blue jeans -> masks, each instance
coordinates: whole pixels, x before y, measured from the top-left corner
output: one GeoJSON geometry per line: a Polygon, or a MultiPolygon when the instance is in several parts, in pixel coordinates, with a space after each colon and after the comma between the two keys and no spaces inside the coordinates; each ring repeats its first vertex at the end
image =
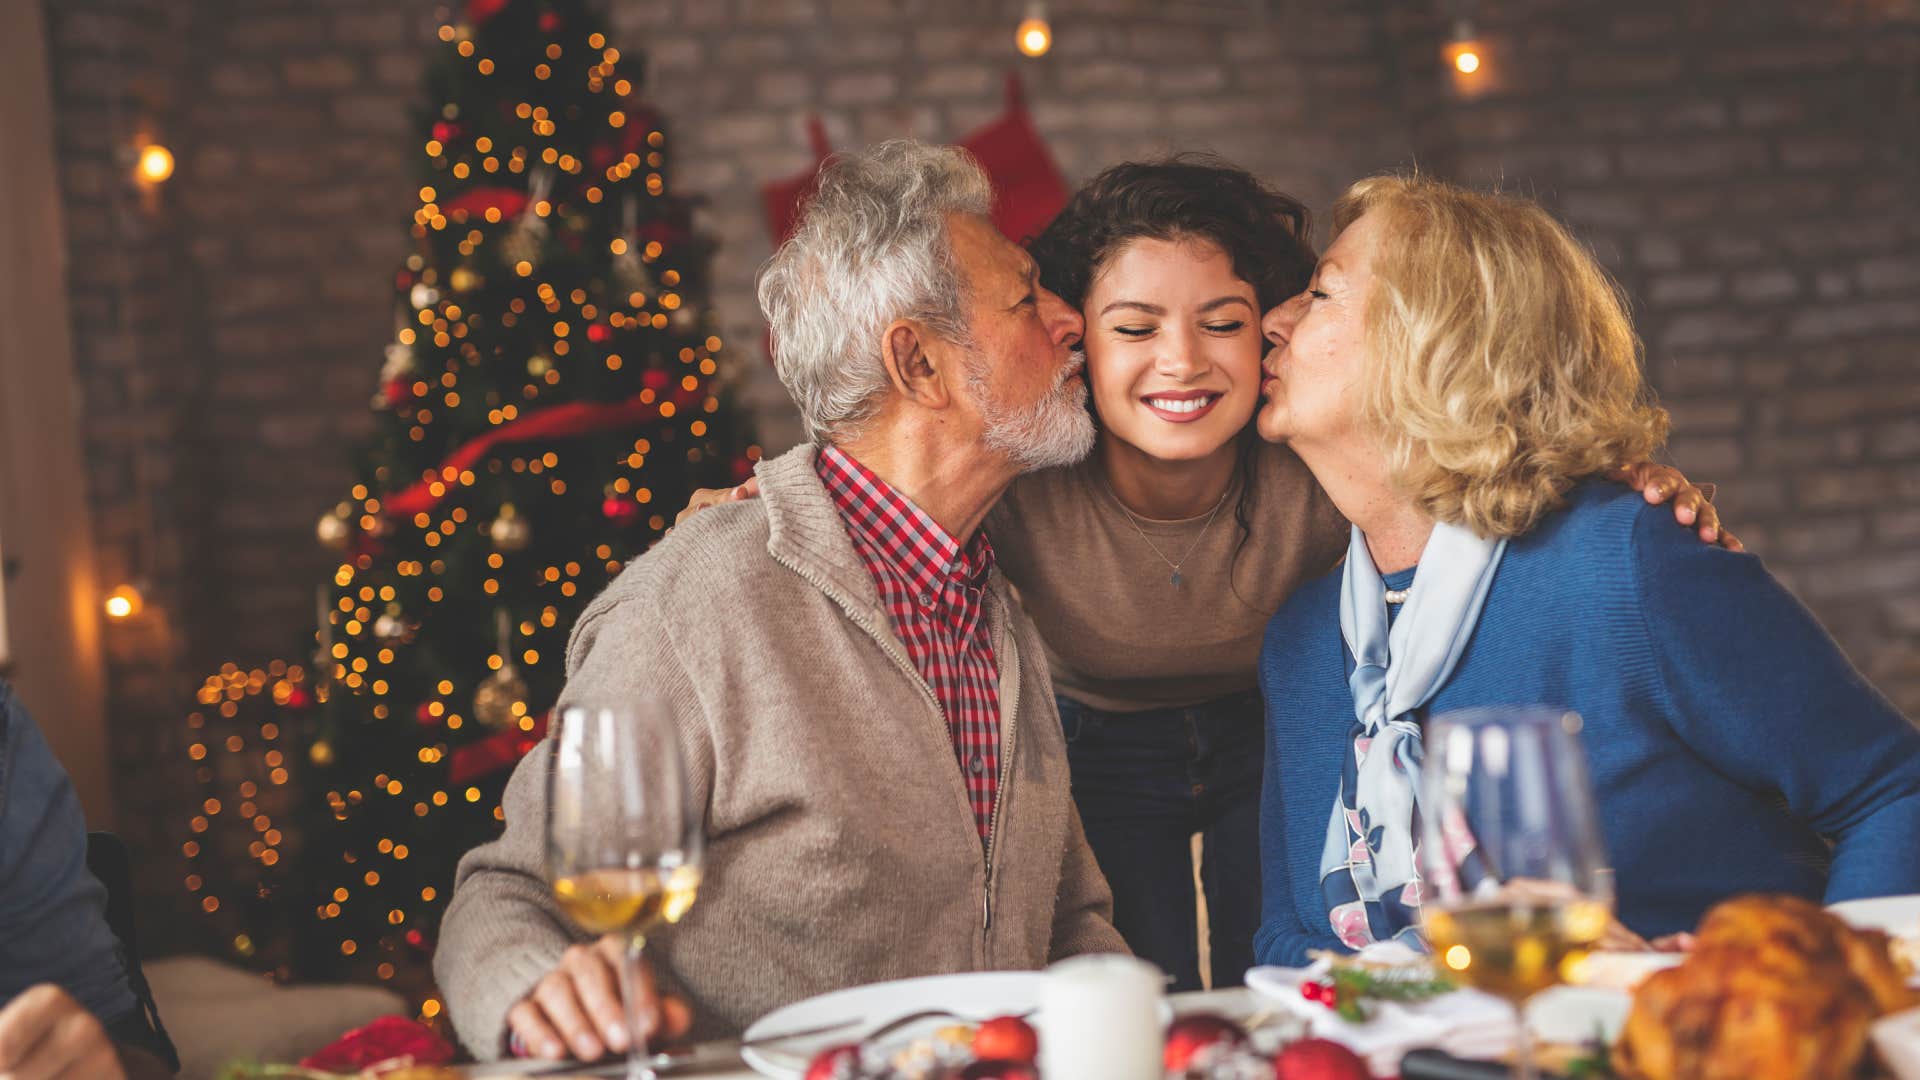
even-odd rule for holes
{"type": "Polygon", "coordinates": [[[1065,697],[1056,698],[1068,746],[1073,795],[1094,854],[1114,893],[1116,927],[1136,954],[1160,966],[1175,979],[1174,991],[1201,988],[1191,837],[1203,835],[1202,881],[1208,912],[1213,987],[1239,986],[1253,961],[1252,941],[1260,919],[1260,874],[1257,833],[1264,747],[1263,710],[1257,690],[1184,708],[1118,713],[1095,709],[1065,697]]]}

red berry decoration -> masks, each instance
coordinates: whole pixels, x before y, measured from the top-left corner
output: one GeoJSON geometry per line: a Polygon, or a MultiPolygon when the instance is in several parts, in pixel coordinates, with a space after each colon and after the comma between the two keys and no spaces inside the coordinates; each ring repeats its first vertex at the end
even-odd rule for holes
{"type": "Polygon", "coordinates": [[[1362,1059],[1344,1045],[1326,1039],[1310,1038],[1294,1042],[1283,1048],[1274,1058],[1275,1080],[1371,1080],[1371,1074],[1362,1059]]]}
{"type": "Polygon", "coordinates": [[[626,525],[638,519],[641,513],[641,506],[632,498],[609,494],[603,502],[602,508],[603,514],[610,521],[618,525],[626,525]]]}
{"type": "Polygon", "coordinates": [[[1216,1014],[1198,1013],[1175,1019],[1168,1029],[1164,1051],[1164,1068],[1170,1073],[1183,1074],[1206,1063],[1203,1059],[1217,1056],[1207,1051],[1223,1051],[1238,1047],[1246,1041],[1246,1034],[1237,1023],[1216,1014]]]}
{"type": "Polygon", "coordinates": [[[1031,1065],[1036,1061],[1038,1053],[1038,1036],[1034,1028],[1023,1019],[1012,1016],[1003,1016],[990,1019],[980,1024],[974,1034],[972,1050],[981,1063],[994,1063],[1031,1065]]]}
{"type": "Polygon", "coordinates": [[[804,1076],[805,1080],[856,1080],[861,1074],[861,1063],[860,1046],[856,1044],[843,1044],[823,1050],[812,1059],[804,1076]]]}
{"type": "Polygon", "coordinates": [[[586,332],[588,339],[595,343],[603,343],[610,339],[611,331],[606,324],[596,322],[589,325],[586,332]]]}

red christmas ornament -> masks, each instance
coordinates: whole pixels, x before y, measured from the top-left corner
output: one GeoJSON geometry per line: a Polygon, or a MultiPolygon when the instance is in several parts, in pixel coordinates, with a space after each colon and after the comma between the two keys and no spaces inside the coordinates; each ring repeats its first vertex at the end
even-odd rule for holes
{"type": "Polygon", "coordinates": [[[644,388],[652,390],[657,393],[666,389],[670,385],[671,377],[664,369],[652,368],[642,374],[642,384],[644,388]]]}
{"type": "Polygon", "coordinates": [[[382,1017],[348,1033],[300,1062],[303,1068],[333,1072],[358,1071],[375,1064],[402,1057],[411,1058],[414,1065],[442,1065],[451,1062],[454,1056],[454,1048],[433,1031],[414,1021],[396,1015],[382,1017]]]}
{"type": "Polygon", "coordinates": [[[524,191],[498,186],[487,186],[472,189],[442,204],[444,211],[450,216],[459,211],[465,211],[470,218],[484,218],[488,209],[497,210],[501,219],[505,220],[519,216],[527,208],[528,198],[524,191]]]}
{"type": "Polygon", "coordinates": [[[415,927],[405,932],[404,939],[409,946],[417,950],[426,950],[430,946],[423,931],[415,927]]]}
{"type": "Polygon", "coordinates": [[[562,18],[557,12],[549,10],[541,13],[538,20],[538,25],[540,30],[547,33],[553,33],[559,30],[563,24],[562,18]]]}
{"type": "Polygon", "coordinates": [[[1034,1028],[1021,1018],[1012,1016],[1002,1016],[983,1021],[975,1031],[972,1046],[975,1057],[981,1061],[1030,1065],[1036,1061],[1038,1053],[1038,1036],[1034,1028]]]}
{"type": "Polygon", "coordinates": [[[611,338],[611,330],[606,324],[595,322],[588,326],[586,335],[591,342],[598,343],[604,343],[611,338]]]}
{"type": "Polygon", "coordinates": [[[385,383],[383,387],[384,398],[389,407],[397,408],[411,402],[413,398],[412,382],[403,378],[396,378],[385,383]]]}
{"type": "Polygon", "coordinates": [[[457,124],[442,120],[434,123],[432,127],[432,135],[434,139],[446,144],[459,137],[462,131],[461,127],[457,124]]]}
{"type": "Polygon", "coordinates": [[[1168,1029],[1164,1051],[1164,1069],[1171,1073],[1182,1074],[1205,1063],[1200,1058],[1209,1051],[1230,1049],[1245,1043],[1246,1035],[1242,1028],[1231,1020],[1217,1014],[1197,1013],[1174,1020],[1168,1029]]]}
{"type": "Polygon", "coordinates": [[[431,703],[422,703],[416,708],[416,720],[422,726],[437,726],[440,722],[440,718],[431,711],[431,703]]]}
{"type": "Polygon", "coordinates": [[[314,702],[313,694],[304,686],[295,685],[289,688],[285,705],[288,709],[299,710],[304,710],[312,706],[314,702]]]}
{"type": "Polygon", "coordinates": [[[1363,1060],[1347,1047],[1327,1039],[1309,1038],[1289,1044],[1278,1053],[1273,1061],[1276,1080],[1371,1080],[1371,1074],[1363,1060]]]}
{"type": "Polygon", "coordinates": [[[860,1046],[856,1044],[846,1044],[828,1048],[815,1056],[809,1064],[805,1074],[805,1080],[856,1080],[861,1074],[861,1063],[860,1046]]]}
{"type": "Polygon", "coordinates": [[[466,8],[468,22],[478,25],[490,20],[508,5],[511,0],[468,0],[466,8]]]}
{"type": "Polygon", "coordinates": [[[635,500],[618,495],[610,495],[603,502],[602,509],[604,517],[618,525],[627,525],[638,519],[641,513],[641,507],[635,500]]]}
{"type": "Polygon", "coordinates": [[[1011,1061],[980,1060],[971,1063],[960,1069],[955,1075],[957,1080],[1039,1080],[1039,1073],[1031,1063],[1011,1061]]]}

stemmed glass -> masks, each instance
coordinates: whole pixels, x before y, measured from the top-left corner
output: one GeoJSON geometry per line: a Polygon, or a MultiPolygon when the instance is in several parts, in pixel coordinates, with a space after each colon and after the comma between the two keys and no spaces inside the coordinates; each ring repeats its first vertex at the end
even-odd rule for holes
{"type": "Polygon", "coordinates": [[[1502,708],[1450,712],[1433,717],[1426,726],[1419,792],[1421,900],[1424,929],[1440,970],[1512,1003],[1518,1023],[1514,1076],[1531,1079],[1535,1074],[1524,1004],[1534,993],[1564,981],[1603,936],[1611,917],[1613,894],[1589,773],[1579,738],[1580,716],[1563,710],[1502,708]]]}
{"type": "Polygon", "coordinates": [[[681,747],[670,716],[662,704],[650,701],[613,707],[567,708],[561,716],[548,780],[547,875],[556,901],[576,926],[594,935],[625,934],[621,982],[630,1042],[627,1055],[629,1080],[652,1080],[638,990],[646,936],[658,927],[679,921],[692,905],[701,881],[702,829],[698,810],[691,805],[681,747]]]}

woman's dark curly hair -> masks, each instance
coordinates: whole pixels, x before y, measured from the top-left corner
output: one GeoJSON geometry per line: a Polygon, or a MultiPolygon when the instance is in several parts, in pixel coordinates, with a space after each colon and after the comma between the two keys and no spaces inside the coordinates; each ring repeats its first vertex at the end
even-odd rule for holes
{"type": "Polygon", "coordinates": [[[1038,265],[1042,284],[1079,310],[1094,278],[1123,245],[1138,238],[1207,240],[1229,255],[1236,275],[1254,287],[1262,313],[1305,289],[1317,260],[1309,242],[1310,216],[1300,201],[1270,188],[1254,175],[1212,155],[1183,154],[1156,161],[1122,163],[1107,169],[1083,186],[1028,248],[1038,265]]]}
{"type": "MultiPolygon", "coordinates": [[[[1182,154],[1155,161],[1122,163],[1104,170],[1080,189],[1040,235],[1026,245],[1038,265],[1041,284],[1080,311],[1092,282],[1124,245],[1136,239],[1199,240],[1213,244],[1229,256],[1235,275],[1253,286],[1261,315],[1307,288],[1318,259],[1309,242],[1311,215],[1303,203],[1271,188],[1250,173],[1210,154],[1182,154]]],[[[1242,488],[1234,510],[1239,539],[1233,557],[1235,565],[1248,540],[1255,499],[1252,482],[1254,450],[1260,440],[1252,422],[1240,434],[1236,473],[1242,488]]],[[[1087,409],[1100,421],[1090,394],[1087,409]]]]}

